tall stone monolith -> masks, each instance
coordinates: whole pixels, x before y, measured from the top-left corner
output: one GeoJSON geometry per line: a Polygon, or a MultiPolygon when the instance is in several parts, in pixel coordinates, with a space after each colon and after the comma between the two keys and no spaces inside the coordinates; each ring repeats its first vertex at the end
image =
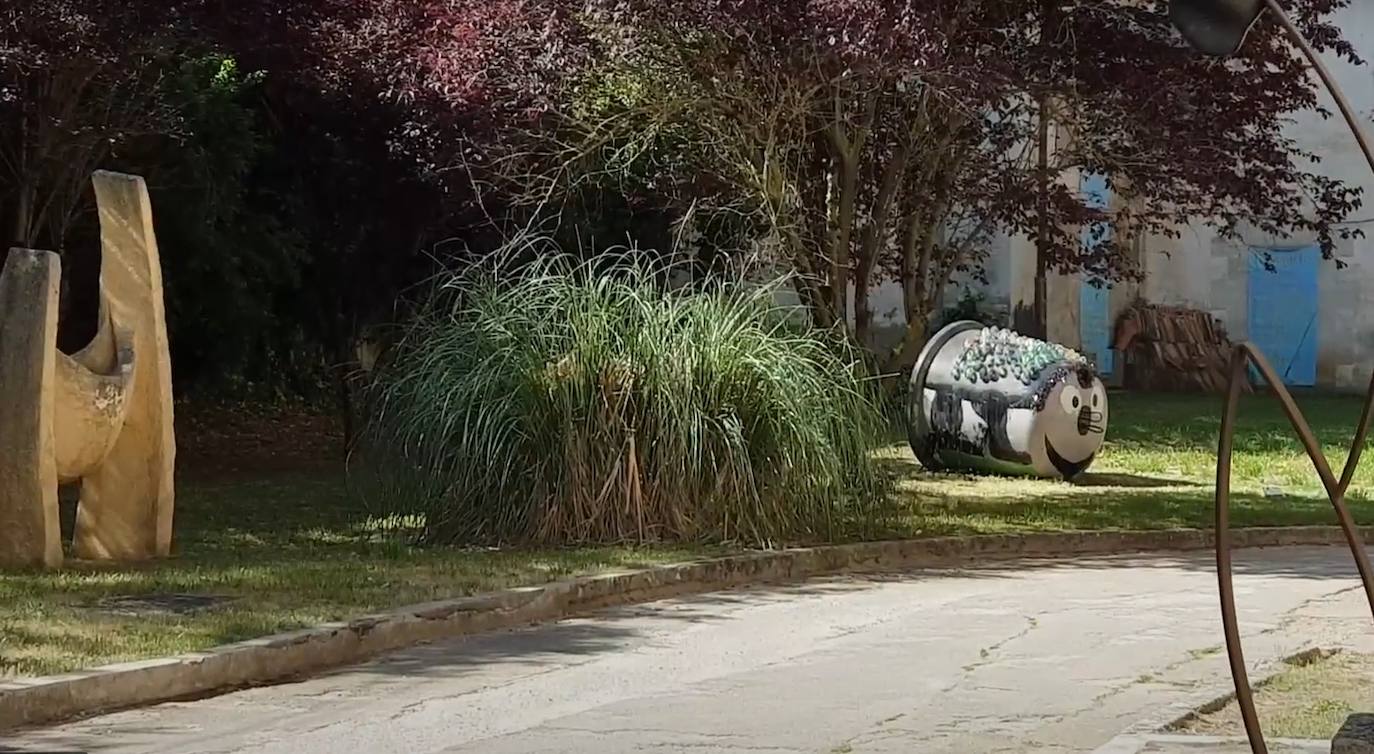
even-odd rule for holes
{"type": "Polygon", "coordinates": [[[59,259],[48,251],[12,250],[0,279],[0,566],[59,565],[63,556],[56,501],[58,483],[80,485],[73,546],[77,557],[104,560],[140,560],[170,554],[172,536],[174,443],[170,359],[165,321],[160,262],[146,186],[140,177],[99,171],[94,177],[101,232],[100,314],[97,334],[88,346],[70,357],[56,350],[59,259]]]}
{"type": "Polygon", "coordinates": [[[0,271],[0,567],[58,566],[63,561],[58,509],[54,430],[54,415],[57,323],[60,262],[54,253],[11,248],[0,271]]]}

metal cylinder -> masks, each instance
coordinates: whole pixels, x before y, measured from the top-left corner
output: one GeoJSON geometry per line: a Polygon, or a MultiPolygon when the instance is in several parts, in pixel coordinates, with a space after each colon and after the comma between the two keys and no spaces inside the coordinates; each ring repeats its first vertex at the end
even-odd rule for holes
{"type": "Polygon", "coordinates": [[[965,470],[987,473],[1072,479],[1088,468],[1103,444],[1108,418],[1107,393],[1091,364],[1079,354],[1064,347],[973,322],[956,322],[940,330],[923,349],[913,370],[908,398],[908,433],[911,446],[921,464],[931,470],[965,470]]]}

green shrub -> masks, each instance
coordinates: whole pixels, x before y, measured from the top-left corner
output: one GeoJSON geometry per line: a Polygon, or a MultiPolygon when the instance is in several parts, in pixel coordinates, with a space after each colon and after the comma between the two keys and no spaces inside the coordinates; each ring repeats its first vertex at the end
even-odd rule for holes
{"type": "Polygon", "coordinates": [[[732,285],[705,293],[673,293],[663,289],[664,270],[636,264],[581,263],[558,257],[516,269],[490,266],[446,281],[437,290],[374,381],[360,451],[376,512],[415,528],[426,541],[546,544],[715,540],[767,544],[835,537],[872,518],[887,489],[871,455],[884,433],[874,385],[863,378],[856,356],[814,333],[798,331],[775,301],[775,288],[732,285]]]}

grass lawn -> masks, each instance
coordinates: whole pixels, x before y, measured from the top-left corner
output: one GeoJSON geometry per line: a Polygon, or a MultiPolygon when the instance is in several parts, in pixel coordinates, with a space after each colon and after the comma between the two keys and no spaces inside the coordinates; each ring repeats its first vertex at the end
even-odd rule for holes
{"type": "MultiPolygon", "coordinates": [[[[1097,529],[1211,528],[1213,517],[1213,490],[1221,397],[1113,394],[1106,446],[1096,463],[1078,483],[923,474],[904,444],[889,448],[890,461],[901,475],[902,514],[895,531],[905,536],[1097,529]]],[[[1244,399],[1233,458],[1232,526],[1335,525],[1335,517],[1312,467],[1273,399],[1257,395],[1244,399]]],[[[1297,398],[1337,474],[1343,464],[1361,402],[1356,398],[1313,394],[1297,398]]],[[[1374,525],[1374,458],[1362,464],[1346,499],[1358,522],[1374,525]]]]}
{"type": "Polygon", "coordinates": [[[588,549],[538,552],[502,552],[456,549],[417,550],[395,541],[378,540],[362,524],[367,514],[347,495],[339,476],[287,474],[252,480],[184,486],[177,501],[176,559],[133,569],[79,564],[57,572],[0,575],[0,675],[39,675],[99,664],[194,650],[398,606],[620,568],[643,567],[701,554],[685,550],[588,549]],[[161,593],[210,595],[233,598],[220,608],[189,615],[161,614],[122,615],[108,610],[110,598],[161,593]]]}
{"type": "Polygon", "coordinates": [[[61,572],[0,573],[0,677],[51,674],[95,665],[185,652],[408,604],[622,568],[638,568],[702,555],[703,550],[615,548],[511,552],[468,549],[416,549],[371,531],[365,506],[347,490],[338,456],[337,434],[329,423],[310,416],[246,417],[238,413],[203,416],[178,414],[179,470],[173,560],[132,567],[70,563],[61,572]],[[190,614],[121,614],[109,600],[155,594],[192,594],[231,598],[216,609],[190,614]]]}
{"type": "MultiPolygon", "coordinates": [[[[1255,704],[1266,738],[1331,740],[1350,714],[1374,708],[1374,656],[1355,653],[1340,653],[1286,669],[1255,690],[1255,704]]],[[[1201,735],[1244,736],[1244,730],[1238,706],[1232,702],[1220,710],[1188,720],[1179,727],[1179,732],[1201,735]]]]}
{"type": "MultiPolygon", "coordinates": [[[[307,416],[179,413],[179,471],[174,560],[130,568],[74,564],[60,572],[0,574],[0,676],[46,674],[106,663],[188,651],[400,605],[608,570],[677,561],[710,552],[699,548],[614,548],[548,551],[418,550],[380,536],[369,526],[366,508],[348,493],[339,465],[335,429],[307,416]],[[152,594],[190,594],[229,598],[219,608],[190,614],[118,612],[111,599],[152,594]]],[[[885,452],[885,459],[899,474],[898,515],[882,536],[933,536],[968,533],[1119,528],[1207,527],[1211,520],[1211,484],[1219,398],[1113,395],[1108,447],[1085,484],[925,475],[902,445],[885,452]]],[[[1329,524],[1335,522],[1316,481],[1274,403],[1257,398],[1247,402],[1236,452],[1235,525],[1329,524]]],[[[1337,465],[1359,409],[1356,399],[1310,396],[1300,401],[1337,465]]],[[[1354,484],[1350,501],[1359,521],[1374,524],[1374,463],[1373,459],[1354,484]]]]}

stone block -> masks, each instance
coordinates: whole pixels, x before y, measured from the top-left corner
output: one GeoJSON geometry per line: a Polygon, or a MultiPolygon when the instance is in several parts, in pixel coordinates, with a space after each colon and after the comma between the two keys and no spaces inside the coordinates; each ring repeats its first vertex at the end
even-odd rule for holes
{"type": "Polygon", "coordinates": [[[174,444],[170,358],[165,319],[160,261],[146,186],[140,177],[98,171],[93,177],[99,210],[102,249],[101,290],[101,327],[93,343],[75,357],[97,375],[111,375],[132,361],[133,373],[124,399],[122,424],[103,459],[81,476],[81,492],[74,541],[77,556],[94,559],[136,560],[169,555],[172,535],[174,444]]]}
{"type": "Polygon", "coordinates": [[[61,260],[51,252],[11,249],[0,272],[0,567],[58,566],[63,558],[58,510],[54,431],[57,317],[61,260]]]}
{"type": "Polygon", "coordinates": [[[1350,715],[1332,740],[1332,754],[1374,754],[1374,714],[1366,714],[1359,713],[1350,715]]]}
{"type": "Polygon", "coordinates": [[[56,498],[59,482],[81,485],[74,539],[76,555],[91,559],[138,560],[170,554],[172,526],[174,445],[170,360],[164,310],[160,263],[146,186],[140,177],[100,171],[93,176],[101,229],[100,313],[97,334],[88,346],[72,356],[57,351],[57,311],[60,262],[51,252],[11,250],[0,278],[0,566],[61,565],[62,551],[56,498]]]}

